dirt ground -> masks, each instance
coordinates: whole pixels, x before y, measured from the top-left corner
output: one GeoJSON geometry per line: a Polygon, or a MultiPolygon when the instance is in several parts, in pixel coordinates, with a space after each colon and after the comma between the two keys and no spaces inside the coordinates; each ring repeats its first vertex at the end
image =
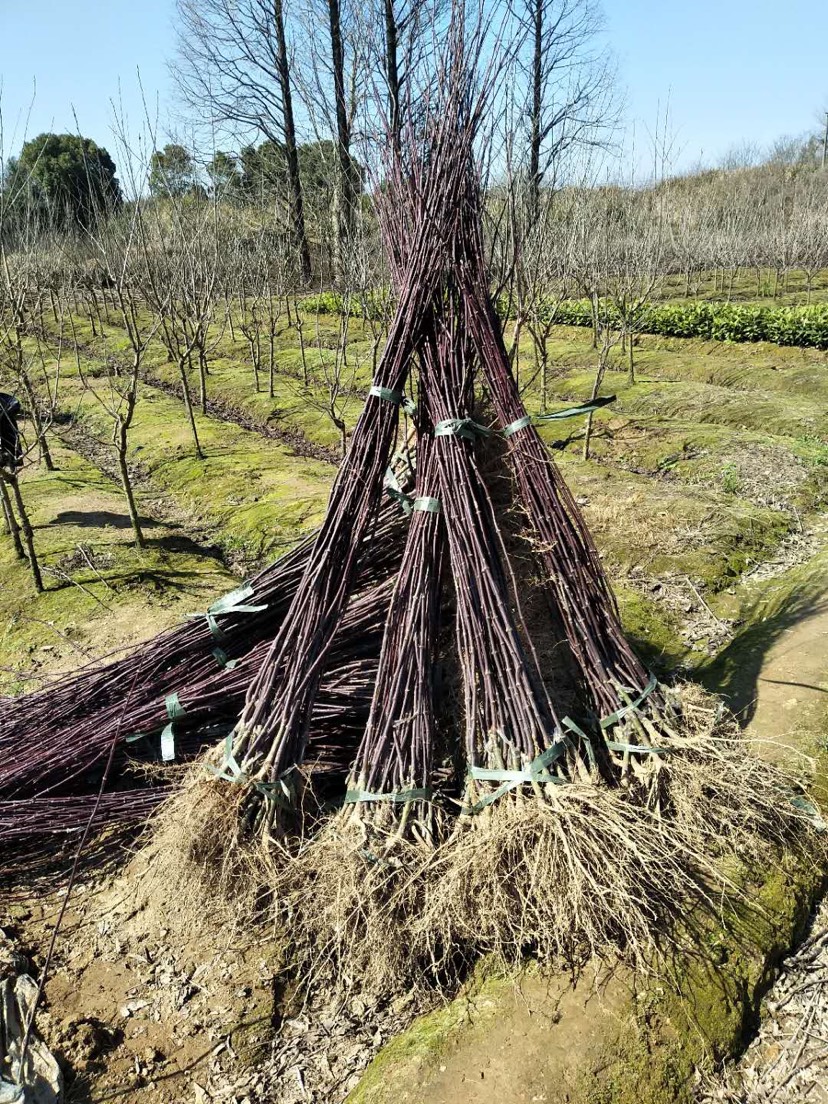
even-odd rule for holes
{"type": "MultiPolygon", "coordinates": [[[[741,1060],[715,1081],[707,1081],[699,1095],[703,1104],[725,1101],[729,1104],[800,1104],[828,1104],[828,902],[824,901],[814,917],[807,939],[787,961],[781,974],[765,1001],[761,1026],[741,1060]]],[[[777,738],[782,742],[795,742],[796,732],[814,711],[824,712],[828,693],[828,595],[824,595],[807,618],[788,628],[767,654],[756,685],[756,700],[749,704],[754,713],[746,729],[747,735],[761,741],[777,738]]]]}

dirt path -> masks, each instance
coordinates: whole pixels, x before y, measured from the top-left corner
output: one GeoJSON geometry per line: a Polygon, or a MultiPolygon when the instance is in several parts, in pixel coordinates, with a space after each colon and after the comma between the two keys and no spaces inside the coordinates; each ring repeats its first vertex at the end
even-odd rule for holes
{"type": "MultiPolygon", "coordinates": [[[[802,1101],[828,1104],[828,901],[823,901],[804,943],[786,962],[781,974],[765,1001],[760,1029],[741,1060],[717,1080],[708,1082],[699,1093],[702,1104],[725,1101],[729,1104],[798,1104],[802,1101]]],[[[756,680],[754,699],[745,705],[753,712],[745,733],[759,741],[776,740],[788,745],[803,746],[803,734],[815,735],[828,707],[828,587],[811,598],[809,614],[783,630],[767,652],[756,680]]]]}
{"type": "Polygon", "coordinates": [[[774,740],[799,746],[803,730],[813,730],[816,716],[828,706],[828,578],[825,590],[811,598],[809,613],[797,622],[783,629],[776,641],[765,654],[756,682],[753,701],[749,704],[751,717],[745,729],[747,736],[760,740],[774,740]]]}

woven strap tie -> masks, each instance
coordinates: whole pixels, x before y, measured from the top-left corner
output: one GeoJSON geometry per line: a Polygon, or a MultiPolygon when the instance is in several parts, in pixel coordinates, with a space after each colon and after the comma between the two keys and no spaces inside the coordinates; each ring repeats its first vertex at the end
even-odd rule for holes
{"type": "Polygon", "coordinates": [[[430,801],[432,796],[432,789],[426,787],[380,793],[359,789],[347,790],[344,800],[344,804],[385,802],[395,804],[406,804],[417,800],[430,801]]]}
{"type": "Polygon", "coordinates": [[[238,665],[239,661],[238,659],[230,659],[224,649],[217,646],[211,653],[221,667],[230,670],[234,669],[238,665]]]}
{"type": "Polygon", "coordinates": [[[407,516],[412,512],[412,496],[404,492],[397,476],[392,467],[388,467],[383,480],[383,486],[386,493],[394,500],[398,502],[404,514],[407,516]]]}
{"type": "Polygon", "coordinates": [[[475,422],[469,418],[452,418],[438,422],[434,428],[434,437],[451,436],[457,436],[467,440],[473,440],[477,437],[487,437],[492,435],[492,430],[487,427],[475,422]]]}
{"type": "Polygon", "coordinates": [[[439,513],[441,508],[438,498],[427,496],[415,497],[404,492],[393,468],[388,467],[384,477],[383,484],[386,493],[393,499],[399,503],[404,514],[408,516],[414,511],[432,513],[439,513]]]}
{"type": "Polygon", "coordinates": [[[500,431],[503,438],[508,438],[515,433],[528,426],[542,424],[549,421],[560,420],[587,414],[606,406],[611,403],[616,401],[616,395],[596,399],[591,402],[549,413],[532,415],[527,414],[506,426],[500,431]]]}
{"type": "Polygon", "coordinates": [[[548,769],[564,752],[572,744],[568,737],[564,736],[549,747],[523,768],[519,769],[502,769],[477,767],[473,765],[469,768],[468,778],[478,781],[494,781],[502,783],[497,790],[485,795],[470,808],[464,808],[462,812],[469,815],[474,815],[520,785],[527,783],[566,785],[568,780],[551,774],[548,769]]]}
{"type": "MultiPolygon", "coordinates": [[[[640,706],[654,691],[658,685],[658,681],[655,676],[651,674],[648,684],[635,700],[630,702],[617,710],[608,716],[599,721],[601,729],[605,731],[624,718],[628,714],[637,710],[640,706]]],[[[634,693],[631,689],[629,692],[634,693]]]]}
{"type": "Polygon", "coordinates": [[[198,613],[188,614],[189,618],[198,618],[205,617],[211,634],[216,640],[222,640],[226,635],[216,620],[217,616],[228,614],[253,613],[261,612],[267,609],[267,604],[249,605],[246,600],[254,595],[252,584],[244,584],[243,586],[232,591],[216,601],[208,609],[205,614],[198,613]]]}
{"type": "Polygon", "coordinates": [[[416,406],[412,401],[401,393],[386,387],[374,384],[371,387],[368,393],[370,397],[375,397],[397,406],[401,406],[405,413],[411,415],[416,412],[416,406]]]}
{"type": "Polygon", "coordinates": [[[216,778],[236,784],[250,784],[269,801],[287,809],[294,808],[293,790],[284,777],[272,782],[255,781],[242,769],[233,752],[233,739],[236,731],[232,728],[225,737],[223,761],[219,767],[214,767],[210,764],[206,764],[206,770],[216,778]]]}
{"type": "Polygon", "coordinates": [[[174,722],[186,716],[186,710],[180,701],[178,694],[176,691],[165,698],[165,708],[170,722],[163,729],[160,736],[160,748],[162,761],[167,762],[173,761],[176,756],[174,722]]]}

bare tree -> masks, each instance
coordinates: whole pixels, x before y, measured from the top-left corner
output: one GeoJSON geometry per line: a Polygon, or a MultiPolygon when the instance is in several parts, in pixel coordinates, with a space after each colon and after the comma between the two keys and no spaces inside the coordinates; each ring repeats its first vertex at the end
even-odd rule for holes
{"type": "Polygon", "coordinates": [[[166,350],[169,360],[177,366],[183,397],[196,454],[202,460],[203,455],[195,416],[190,374],[197,371],[199,386],[199,398],[202,414],[207,410],[208,358],[221,334],[214,326],[224,247],[229,247],[220,220],[217,199],[200,196],[179,196],[171,194],[148,203],[135,227],[141,258],[138,274],[141,294],[159,321],[158,335],[166,350]]]}
{"type": "Polygon", "coordinates": [[[290,218],[303,278],[308,280],[312,268],[307,237],[295,115],[291,48],[283,0],[178,0],[179,28],[177,62],[173,69],[184,101],[209,124],[228,124],[238,133],[261,135],[284,150],[290,218]]]}
{"type": "Polygon", "coordinates": [[[55,470],[47,435],[54,417],[60,378],[60,355],[54,360],[47,355],[45,335],[42,320],[42,309],[47,290],[38,286],[36,258],[39,244],[36,239],[26,237],[12,258],[0,242],[0,292],[2,296],[2,309],[0,313],[0,368],[5,376],[15,382],[17,388],[25,395],[39,457],[47,470],[55,470]]]}
{"type": "Polygon", "coordinates": [[[147,352],[160,326],[160,320],[140,294],[141,270],[147,259],[140,254],[140,247],[146,236],[141,232],[145,201],[140,193],[135,195],[129,210],[90,232],[90,241],[114,294],[120,323],[127,337],[130,354],[129,363],[125,365],[116,357],[107,357],[105,374],[92,377],[84,372],[82,361],[78,357],[78,371],[86,391],[90,393],[111,422],[111,440],[136,546],[143,549],[146,543],[136,502],[129,462],[129,436],[136,412],[142,366],[147,352]]]}
{"type": "Polygon", "coordinates": [[[543,186],[553,184],[564,156],[576,146],[604,145],[618,118],[613,100],[614,74],[607,54],[599,45],[598,33],[602,24],[600,13],[592,0],[512,0],[519,21],[527,30],[524,46],[518,55],[516,92],[525,102],[521,114],[527,133],[525,139],[526,216],[530,225],[539,217],[541,193],[543,186]]]}

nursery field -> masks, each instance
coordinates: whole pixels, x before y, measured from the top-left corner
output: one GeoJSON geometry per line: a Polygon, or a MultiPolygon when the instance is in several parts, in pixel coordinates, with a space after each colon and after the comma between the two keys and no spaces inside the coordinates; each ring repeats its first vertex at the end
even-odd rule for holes
{"type": "MultiPolygon", "coordinates": [[[[367,1008],[356,1000],[327,1025],[272,983],[267,941],[238,951],[222,934],[179,955],[166,927],[149,935],[143,906],[115,879],[99,888],[109,919],[90,930],[84,918],[85,889],[75,903],[38,1026],[69,1066],[69,1099],[164,1102],[250,1099],[278,1084],[281,1104],[305,1100],[410,1101],[496,1101],[511,1076],[528,1099],[541,1100],[571,1046],[585,1055],[569,1088],[572,1101],[685,1100],[692,1063],[737,1051],[774,968],[803,920],[818,875],[812,870],[776,872],[758,891],[767,905],[767,927],[747,934],[728,922],[716,953],[733,968],[704,982],[687,966],[681,982],[697,1002],[691,1014],[659,1003],[650,991],[629,999],[629,977],[571,995],[530,974],[520,994],[482,969],[465,994],[390,1043],[418,1009],[404,997],[390,1007],[367,1008]],[[601,1025],[651,1016],[674,1042],[600,1049],[601,1025]],[[485,1079],[479,1038],[494,1009],[503,1019],[487,1043],[504,1049],[495,1081],[485,1079]],[[641,1092],[633,1098],[613,1071],[605,1095],[590,1095],[578,1077],[623,1065],[641,1092]],[[541,1061],[537,1023],[562,1025],[540,1077],[518,1070],[541,1061]],[[586,1030],[581,997],[605,1010],[586,1030]]],[[[203,402],[190,375],[200,459],[183,404],[180,375],[157,342],[144,360],[128,455],[147,547],[136,549],[110,446],[111,423],[95,393],[112,363],[128,357],[128,339],[115,323],[74,319],[72,354],[63,349],[53,442],[55,471],[28,465],[20,477],[47,589],[35,595],[26,563],[16,558],[10,539],[0,534],[0,699],[29,690],[46,677],[143,640],[199,611],[313,530],[320,521],[341,452],[370,383],[377,340],[370,324],[351,319],[343,370],[338,317],[301,312],[283,319],[275,340],[272,381],[264,370],[256,389],[247,342],[227,325],[210,358],[203,402]]],[[[620,351],[602,386],[616,401],[595,413],[589,459],[583,456],[584,417],[548,421],[541,432],[581,507],[617,595],[625,629],[655,674],[692,678],[715,690],[747,723],[768,698],[765,666],[796,626],[824,618],[828,589],[828,355],[818,349],[638,336],[634,384],[620,351]]],[[[813,631],[777,681],[785,682],[757,731],[817,758],[823,753],[828,659],[822,657],[828,624],[813,631]]],[[[573,406],[590,398],[597,355],[588,329],[561,326],[552,334],[548,411],[573,406]]],[[[0,926],[39,963],[55,917],[55,903],[22,899],[0,904],[0,926]]],[[[528,343],[520,349],[520,378],[529,412],[540,413],[540,387],[528,343]]],[[[61,343],[47,316],[42,342],[61,343]]],[[[484,403],[478,419],[492,420],[484,403]]]]}
{"type": "MultiPolygon", "coordinates": [[[[225,335],[207,376],[207,414],[194,414],[204,458],[196,458],[175,371],[159,347],[147,361],[130,438],[130,458],[148,538],[147,552],[135,551],[112,460],[107,419],[92,393],[98,373],[111,357],[124,356],[125,338],[115,325],[92,336],[88,322],[76,324],[84,377],[65,355],[59,400],[57,471],[30,466],[21,477],[48,579],[47,593],[35,597],[8,541],[3,541],[0,658],[5,689],[14,690],[16,678],[106,652],[128,625],[131,640],[204,605],[205,594],[219,594],[229,571],[241,576],[280,553],[319,523],[338,458],[339,431],[325,411],[326,383],[322,367],[339,337],[337,320],[325,315],[304,319],[308,383],[304,383],[296,327],[285,324],[278,340],[274,397],[255,389],[244,344],[225,335]]],[[[816,350],[640,336],[637,343],[637,381],[630,386],[621,354],[601,391],[617,395],[616,402],[596,413],[589,460],[582,459],[583,418],[548,422],[541,431],[582,507],[618,594],[628,630],[656,667],[697,669],[744,629],[757,587],[779,587],[773,577],[809,559],[820,547],[823,509],[828,493],[828,381],[825,354],[816,350]]],[[[560,327],[551,344],[552,371],[550,411],[589,398],[596,356],[586,330],[560,327]]],[[[342,419],[351,429],[370,381],[370,334],[351,321],[351,375],[338,401],[342,419]]],[[[527,351],[521,350],[521,378],[529,411],[539,411],[539,389],[527,351]]]]}

